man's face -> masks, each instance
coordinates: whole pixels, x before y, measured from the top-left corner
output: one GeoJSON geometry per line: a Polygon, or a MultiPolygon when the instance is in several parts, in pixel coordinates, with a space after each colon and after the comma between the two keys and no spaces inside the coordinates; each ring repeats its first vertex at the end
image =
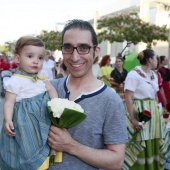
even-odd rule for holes
{"type": "Polygon", "coordinates": [[[71,76],[78,78],[84,77],[85,76],[92,75],[92,67],[94,59],[98,56],[99,51],[99,47],[96,47],[96,49],[93,48],[94,44],[92,42],[92,36],[90,32],[91,31],[85,30],[75,29],[71,29],[66,31],[63,39],[63,43],[64,47],[66,45],[69,47],[75,47],[82,46],[80,47],[87,46],[91,46],[91,47],[88,54],[78,54],[77,50],[75,48],[72,54],[63,54],[63,59],[66,66],[70,72],[71,76]]]}

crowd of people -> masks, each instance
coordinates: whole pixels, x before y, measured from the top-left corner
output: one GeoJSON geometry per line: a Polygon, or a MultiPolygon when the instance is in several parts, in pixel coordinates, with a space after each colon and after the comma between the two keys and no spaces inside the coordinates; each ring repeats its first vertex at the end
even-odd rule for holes
{"type": "Polygon", "coordinates": [[[5,53],[1,53],[0,58],[0,72],[7,70],[11,70],[12,72],[13,73],[17,67],[18,67],[16,62],[9,56],[5,56],[7,55],[5,53]]]}
{"type": "Polygon", "coordinates": [[[123,68],[123,58],[119,54],[116,58],[114,67],[111,66],[110,61],[110,56],[108,55],[103,56],[100,62],[100,68],[102,75],[101,79],[110,87],[114,89],[121,98],[124,103],[125,108],[126,120],[129,141],[126,145],[125,160],[122,169],[125,170],[133,170],[140,169],[145,170],[170,169],[170,153],[168,147],[168,127],[170,127],[170,117],[168,120],[167,125],[165,124],[166,120],[164,120],[164,114],[167,110],[166,106],[170,103],[170,69],[166,66],[168,66],[168,59],[164,56],[157,56],[154,51],[150,49],[146,49],[139,53],[137,57],[139,61],[140,65],[135,67],[128,73],[126,69],[123,68]],[[139,116],[147,111],[151,116],[150,120],[144,123],[139,116]]]}
{"type": "MultiPolygon", "coordinates": [[[[84,170],[106,169],[115,170],[170,170],[170,152],[168,146],[170,121],[170,117],[166,124],[163,116],[163,112],[170,101],[170,71],[167,67],[168,61],[165,56],[158,57],[152,49],[146,49],[140,52],[137,57],[140,63],[129,72],[123,68],[123,59],[120,55],[116,57],[114,66],[110,64],[111,59],[110,55],[106,55],[99,61],[100,48],[98,45],[97,36],[92,26],[86,21],[74,19],[68,22],[65,26],[62,32],[62,44],[61,48],[63,57],[59,64],[60,73],[56,73],[56,65],[55,60],[49,50],[45,49],[45,44],[38,38],[30,36],[26,36],[19,38],[15,45],[14,55],[17,66],[15,73],[12,76],[4,85],[6,90],[4,106],[4,122],[2,130],[0,133],[0,168],[7,170],[42,170],[46,169],[53,170],[59,169],[84,170]],[[46,101],[54,98],[59,98],[71,100],[80,105],[83,109],[86,115],[86,119],[76,126],[66,129],[62,129],[52,125],[47,112],[46,105],[46,101]],[[54,150],[63,152],[63,161],[50,166],[46,164],[49,158],[50,148],[54,150]]],[[[1,64],[2,70],[7,69],[7,64],[1,64]]],[[[6,63],[5,57],[0,61],[6,63]]]]}
{"type": "MultiPolygon", "coordinates": [[[[166,128],[165,120],[163,118],[164,114],[163,114],[166,109],[167,104],[170,103],[170,95],[169,97],[170,89],[170,71],[167,67],[168,63],[168,59],[164,56],[157,56],[153,50],[147,49],[139,53],[137,57],[140,63],[140,66],[136,66],[128,73],[126,69],[123,68],[123,59],[120,55],[116,57],[115,64],[114,68],[111,67],[110,60],[110,56],[108,55],[103,56],[100,63],[102,76],[101,78],[107,85],[115,90],[123,100],[125,108],[126,120],[129,141],[126,146],[125,160],[122,169],[131,169],[129,170],[144,169],[148,170],[153,169],[170,169],[170,155],[167,159],[168,145],[168,128],[166,128]],[[144,111],[148,111],[151,115],[151,120],[145,123],[141,123],[139,118],[139,114],[144,113],[144,111]]],[[[168,119],[167,126],[168,127],[170,123],[170,119],[168,119]]]]}

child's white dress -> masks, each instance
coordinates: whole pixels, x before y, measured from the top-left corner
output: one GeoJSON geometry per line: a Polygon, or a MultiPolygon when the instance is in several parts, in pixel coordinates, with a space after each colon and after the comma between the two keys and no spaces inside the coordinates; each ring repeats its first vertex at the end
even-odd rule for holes
{"type": "Polygon", "coordinates": [[[11,169],[20,170],[37,170],[41,165],[47,157],[50,149],[47,143],[47,139],[51,123],[47,112],[46,103],[49,98],[48,94],[47,94],[44,82],[38,78],[38,80],[35,74],[27,74],[18,70],[17,70],[15,74],[5,83],[5,89],[10,92],[17,94],[16,102],[14,108],[13,120],[16,136],[14,137],[7,135],[5,131],[3,126],[0,136],[0,168],[3,170],[13,170],[11,169]],[[33,79],[30,78],[33,77],[33,79]]]}

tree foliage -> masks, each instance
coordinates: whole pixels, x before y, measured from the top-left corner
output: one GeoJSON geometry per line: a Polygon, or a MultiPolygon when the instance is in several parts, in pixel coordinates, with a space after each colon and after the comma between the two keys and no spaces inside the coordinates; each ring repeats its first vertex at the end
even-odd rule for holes
{"type": "Polygon", "coordinates": [[[0,52],[2,52],[6,54],[7,55],[9,50],[8,47],[9,46],[4,45],[0,45],[0,52]]]}
{"type": "Polygon", "coordinates": [[[170,4],[168,3],[163,2],[159,1],[157,1],[155,2],[161,5],[162,5],[165,10],[166,11],[170,11],[170,4]]]}
{"type": "Polygon", "coordinates": [[[37,36],[39,38],[45,43],[46,49],[52,50],[53,51],[57,49],[59,50],[61,46],[61,32],[55,31],[50,31],[50,32],[43,30],[41,34],[37,36]]]}
{"type": "Polygon", "coordinates": [[[98,20],[98,29],[101,30],[98,35],[99,42],[101,42],[107,40],[111,43],[116,42],[122,42],[126,41],[131,42],[136,45],[140,42],[143,42],[147,44],[147,47],[151,47],[151,45],[155,45],[156,43],[155,39],[156,40],[167,41],[168,39],[168,30],[166,26],[167,25],[160,27],[154,24],[152,24],[142,21],[137,14],[138,13],[131,13],[127,15],[123,14],[114,17],[106,18],[98,20]]]}

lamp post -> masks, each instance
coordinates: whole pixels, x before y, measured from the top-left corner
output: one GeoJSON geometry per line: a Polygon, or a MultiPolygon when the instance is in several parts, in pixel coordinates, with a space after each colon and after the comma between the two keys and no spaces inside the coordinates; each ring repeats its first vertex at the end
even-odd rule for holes
{"type": "Polygon", "coordinates": [[[122,50],[120,54],[122,55],[122,54],[127,47],[130,47],[130,44],[133,42],[127,41],[127,43],[123,50],[122,50]]]}

